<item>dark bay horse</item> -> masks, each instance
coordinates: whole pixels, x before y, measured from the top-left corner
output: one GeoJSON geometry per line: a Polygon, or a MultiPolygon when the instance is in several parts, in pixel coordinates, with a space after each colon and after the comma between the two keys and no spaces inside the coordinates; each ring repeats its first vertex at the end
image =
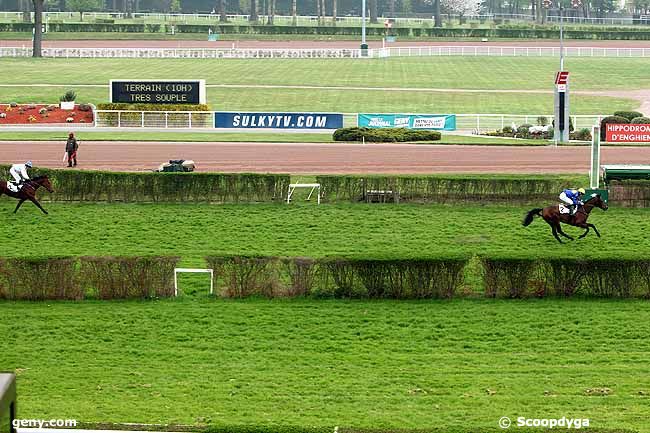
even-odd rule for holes
{"type": "Polygon", "coordinates": [[[584,238],[589,232],[591,227],[599,238],[600,234],[595,226],[587,221],[591,211],[597,207],[607,211],[608,205],[604,202],[599,194],[593,194],[590,198],[584,202],[584,206],[580,207],[575,215],[565,214],[560,214],[558,205],[549,206],[545,208],[539,208],[533,209],[527,213],[522,222],[523,227],[531,224],[535,216],[541,216],[551,228],[554,236],[561,244],[562,242],[557,233],[573,241],[575,239],[562,231],[561,224],[562,223],[586,229],[584,233],[579,236],[579,239],[584,238]]]}
{"type": "Polygon", "coordinates": [[[42,185],[48,192],[52,193],[53,189],[50,181],[47,176],[38,176],[24,182],[23,187],[18,192],[14,192],[9,189],[6,181],[0,181],[0,195],[5,194],[19,200],[19,201],[13,213],[16,213],[25,200],[29,200],[33,203],[46,214],[49,213],[40,205],[35,196],[37,191],[42,185]]]}

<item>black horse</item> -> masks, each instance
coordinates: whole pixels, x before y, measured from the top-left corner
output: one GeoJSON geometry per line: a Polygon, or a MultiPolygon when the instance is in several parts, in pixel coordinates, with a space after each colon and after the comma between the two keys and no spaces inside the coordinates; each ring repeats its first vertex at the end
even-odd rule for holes
{"type": "Polygon", "coordinates": [[[29,200],[33,203],[46,214],[48,213],[40,204],[36,198],[36,192],[42,185],[48,192],[52,193],[53,189],[50,181],[47,176],[37,176],[30,180],[24,182],[23,186],[17,193],[9,189],[6,181],[0,181],[0,195],[5,194],[11,197],[18,199],[19,201],[13,213],[16,213],[25,200],[29,200]]]}

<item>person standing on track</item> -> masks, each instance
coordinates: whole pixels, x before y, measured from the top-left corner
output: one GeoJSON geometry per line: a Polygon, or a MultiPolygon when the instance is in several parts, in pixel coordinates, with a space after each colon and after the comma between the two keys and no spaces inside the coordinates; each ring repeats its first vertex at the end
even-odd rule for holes
{"type": "Polygon", "coordinates": [[[68,167],[77,166],[77,157],[78,143],[75,137],[73,132],[70,132],[66,144],[66,150],[68,162],[68,167]]]}

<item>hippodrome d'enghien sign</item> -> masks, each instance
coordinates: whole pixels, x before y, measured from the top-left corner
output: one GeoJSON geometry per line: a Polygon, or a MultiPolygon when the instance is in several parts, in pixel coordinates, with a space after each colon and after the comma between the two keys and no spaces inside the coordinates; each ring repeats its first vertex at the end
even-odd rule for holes
{"type": "Polygon", "coordinates": [[[206,104],[205,80],[110,80],[110,99],[111,103],[136,103],[159,104],[206,104]]]}

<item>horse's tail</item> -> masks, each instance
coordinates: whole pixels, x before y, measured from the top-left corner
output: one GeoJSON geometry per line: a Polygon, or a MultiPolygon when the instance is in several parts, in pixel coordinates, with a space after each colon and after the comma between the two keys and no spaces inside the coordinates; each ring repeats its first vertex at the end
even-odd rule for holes
{"type": "Polygon", "coordinates": [[[526,227],[527,226],[528,226],[532,223],[535,216],[541,216],[540,212],[544,209],[540,208],[535,208],[528,212],[524,218],[522,222],[522,225],[526,227]]]}

